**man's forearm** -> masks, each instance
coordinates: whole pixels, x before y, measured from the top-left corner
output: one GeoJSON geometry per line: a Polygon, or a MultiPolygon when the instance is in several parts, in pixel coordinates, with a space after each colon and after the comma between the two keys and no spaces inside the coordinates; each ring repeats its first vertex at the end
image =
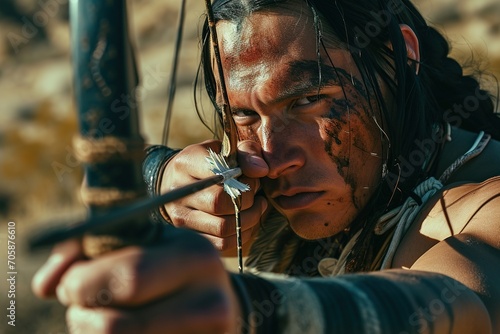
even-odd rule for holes
{"type": "Polygon", "coordinates": [[[242,315],[242,326],[250,333],[381,333],[487,333],[491,331],[489,318],[485,307],[475,293],[461,283],[444,275],[406,270],[391,270],[366,274],[345,275],[338,278],[300,279],[277,275],[264,275],[260,277],[248,275],[238,276],[241,285],[245,286],[248,298],[246,304],[251,306],[246,314],[242,315]]]}

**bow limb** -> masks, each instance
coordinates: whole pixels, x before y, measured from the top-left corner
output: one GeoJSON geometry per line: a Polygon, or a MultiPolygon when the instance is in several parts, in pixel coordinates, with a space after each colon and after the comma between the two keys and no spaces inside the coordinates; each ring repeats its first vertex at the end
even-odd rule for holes
{"type": "Polygon", "coordinates": [[[178,17],[177,33],[171,69],[171,73],[169,81],[169,90],[167,107],[165,117],[165,121],[163,127],[162,144],[167,146],[169,137],[171,118],[173,111],[173,104],[175,96],[176,88],[177,69],[182,40],[185,15],[186,0],[181,0],[181,4],[178,17]]]}
{"type": "MultiPolygon", "coordinates": [[[[144,141],[139,132],[138,109],[135,97],[138,78],[133,50],[129,38],[128,31],[127,2],[123,0],[72,0],[70,4],[70,19],[71,25],[75,100],[78,113],[80,133],[75,137],[74,144],[75,153],[84,166],[85,181],[82,187],[82,199],[89,209],[89,216],[98,216],[118,207],[122,207],[139,198],[146,196],[146,189],[142,177],[142,161],[144,157],[144,141]]],[[[109,250],[129,244],[141,243],[141,239],[150,239],[152,229],[147,214],[141,219],[130,220],[125,227],[102,229],[84,238],[84,247],[88,256],[96,256],[109,250]]]]}

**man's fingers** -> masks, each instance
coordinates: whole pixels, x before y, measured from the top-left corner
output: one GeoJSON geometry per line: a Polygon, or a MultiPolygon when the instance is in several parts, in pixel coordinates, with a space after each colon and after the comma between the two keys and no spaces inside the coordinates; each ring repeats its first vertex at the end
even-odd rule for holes
{"type": "MultiPolygon", "coordinates": [[[[205,234],[201,234],[205,237],[212,243],[216,249],[222,252],[229,251],[233,250],[236,251],[237,245],[237,238],[236,234],[229,237],[222,238],[211,235],[205,234]]],[[[254,228],[250,228],[241,232],[242,240],[242,244],[244,245],[251,241],[253,236],[254,228]]]]}
{"type": "Polygon", "coordinates": [[[36,273],[32,280],[32,290],[38,297],[45,298],[54,297],[56,288],[65,271],[75,262],[84,258],[80,239],[71,239],[55,246],[50,256],[44,265],[36,273]]]}
{"type": "Polygon", "coordinates": [[[177,176],[177,174],[182,175],[186,174],[191,178],[190,182],[197,179],[202,179],[210,176],[214,174],[210,170],[210,164],[205,158],[209,156],[208,152],[208,148],[213,147],[210,145],[204,146],[196,145],[192,145],[187,147],[182,151],[169,163],[168,167],[172,166],[174,171],[176,171],[175,175],[177,176]]]}
{"type": "MultiPolygon", "coordinates": [[[[178,225],[175,219],[185,219],[181,216],[185,215],[186,208],[203,211],[213,215],[220,216],[234,214],[234,205],[231,198],[224,190],[222,185],[215,185],[179,200],[165,205],[170,217],[176,226],[178,225]]],[[[241,178],[240,181],[250,186],[250,190],[241,194],[241,210],[245,210],[253,206],[255,193],[258,191],[259,183],[258,179],[241,178]]]]}
{"type": "MultiPolygon", "coordinates": [[[[174,211],[174,215],[170,217],[175,223],[177,227],[183,227],[207,234],[219,237],[227,237],[236,234],[234,209],[230,211],[226,215],[216,216],[202,210],[178,209],[174,211]]],[[[266,210],[268,206],[267,200],[261,196],[257,196],[253,206],[240,212],[241,221],[243,231],[251,228],[259,223],[261,217],[266,210]]]]}
{"type": "Polygon", "coordinates": [[[238,145],[238,158],[239,164],[242,169],[243,173],[247,176],[253,178],[261,178],[266,176],[269,172],[269,168],[267,164],[263,158],[261,148],[259,144],[253,141],[241,141],[238,145]]]}
{"type": "Polygon", "coordinates": [[[110,306],[135,306],[145,304],[168,295],[198,279],[203,276],[207,283],[214,279],[213,275],[218,275],[222,270],[222,264],[215,249],[206,239],[195,233],[183,230],[169,229],[168,234],[158,245],[145,248],[129,247],[110,252],[90,261],[83,261],[76,263],[68,269],[62,278],[57,289],[57,294],[60,302],[66,305],[76,304],[89,307],[110,306]]]}

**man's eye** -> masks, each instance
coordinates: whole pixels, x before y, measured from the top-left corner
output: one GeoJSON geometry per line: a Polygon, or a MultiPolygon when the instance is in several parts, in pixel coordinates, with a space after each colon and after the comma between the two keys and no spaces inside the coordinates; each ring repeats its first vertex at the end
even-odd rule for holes
{"type": "Polygon", "coordinates": [[[317,95],[313,95],[301,98],[295,101],[294,106],[303,106],[317,102],[323,99],[325,96],[321,94],[315,94],[317,95]]]}
{"type": "Polygon", "coordinates": [[[232,112],[232,116],[237,126],[249,126],[253,124],[259,120],[259,114],[256,112],[251,110],[241,109],[233,109],[232,112]]]}
{"type": "Polygon", "coordinates": [[[255,116],[258,114],[254,111],[250,110],[233,110],[232,114],[234,115],[232,116],[243,117],[250,117],[255,116]]]}

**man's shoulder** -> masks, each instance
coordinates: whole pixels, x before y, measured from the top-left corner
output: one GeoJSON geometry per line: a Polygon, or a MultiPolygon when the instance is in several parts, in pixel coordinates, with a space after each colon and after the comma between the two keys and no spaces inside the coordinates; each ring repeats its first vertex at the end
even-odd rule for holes
{"type": "Polygon", "coordinates": [[[424,253],[436,244],[451,236],[463,233],[471,233],[491,244],[496,244],[500,243],[498,232],[500,228],[500,176],[494,176],[482,182],[476,183],[467,183],[451,184],[445,187],[428,202],[410,228],[400,244],[393,263],[397,266],[409,266],[424,253]]]}
{"type": "Polygon", "coordinates": [[[479,183],[467,183],[456,185],[452,184],[444,188],[440,195],[436,197],[424,214],[421,220],[421,223],[415,222],[420,228],[421,232],[441,240],[449,236],[462,232],[470,224],[478,220],[479,217],[494,219],[500,218],[500,205],[498,205],[500,198],[500,176],[495,176],[479,183]]]}
{"type": "Polygon", "coordinates": [[[500,218],[500,142],[491,138],[485,141],[486,144],[483,149],[474,154],[470,154],[487,135],[470,132],[462,129],[453,128],[451,142],[445,145],[439,163],[437,176],[451,166],[455,166],[444,186],[438,194],[422,208],[411,229],[414,233],[418,233],[434,240],[441,241],[452,235],[462,233],[469,225],[477,222],[484,224],[481,220],[491,220],[500,218]],[[457,164],[461,159],[465,162],[457,164]]]}

